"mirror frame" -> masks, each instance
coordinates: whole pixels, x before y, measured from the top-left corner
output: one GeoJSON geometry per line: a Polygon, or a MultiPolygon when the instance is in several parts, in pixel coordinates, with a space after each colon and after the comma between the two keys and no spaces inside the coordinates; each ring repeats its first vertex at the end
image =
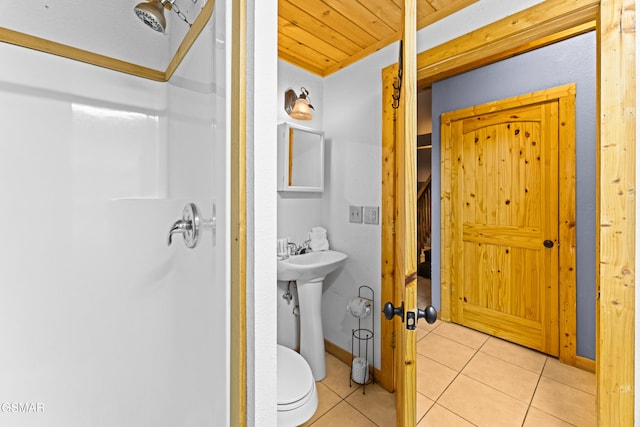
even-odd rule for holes
{"type": "Polygon", "coordinates": [[[277,188],[279,192],[324,192],[325,147],[324,131],[310,128],[287,122],[283,122],[278,125],[278,181],[277,188]],[[316,135],[320,137],[320,186],[303,186],[289,185],[291,172],[292,156],[291,142],[289,136],[292,130],[296,130],[316,135]]]}
{"type": "Polygon", "coordinates": [[[209,0],[205,4],[170,61],[165,71],[158,70],[74,47],[6,28],[0,27],[0,42],[3,42],[51,54],[113,70],[164,83],[170,79],[189,50],[212,16],[216,0],[209,0]]]}

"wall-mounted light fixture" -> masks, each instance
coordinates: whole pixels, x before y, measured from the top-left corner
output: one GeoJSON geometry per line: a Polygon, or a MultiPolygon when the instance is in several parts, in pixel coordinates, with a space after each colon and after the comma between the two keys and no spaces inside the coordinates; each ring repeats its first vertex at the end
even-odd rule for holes
{"type": "Polygon", "coordinates": [[[294,90],[290,89],[285,92],[284,109],[289,115],[291,117],[298,120],[312,120],[312,111],[314,108],[309,102],[308,97],[309,93],[303,86],[301,89],[300,95],[297,96],[294,90]]]}

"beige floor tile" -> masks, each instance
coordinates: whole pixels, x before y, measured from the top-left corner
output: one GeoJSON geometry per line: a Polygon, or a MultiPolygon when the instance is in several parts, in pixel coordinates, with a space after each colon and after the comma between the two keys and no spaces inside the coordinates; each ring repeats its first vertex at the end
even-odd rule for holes
{"type": "Polygon", "coordinates": [[[425,396],[418,392],[416,398],[416,405],[417,421],[421,420],[434,404],[434,401],[425,396]]]}
{"type": "Polygon", "coordinates": [[[571,427],[572,425],[532,407],[530,407],[525,420],[523,427],[571,427]]]}
{"type": "Polygon", "coordinates": [[[434,332],[428,335],[418,342],[416,349],[418,353],[436,361],[457,371],[461,370],[476,352],[473,348],[468,347],[437,334],[434,332]]]}
{"type": "Polygon", "coordinates": [[[345,398],[359,388],[355,383],[350,387],[350,367],[334,356],[326,352],[326,360],[327,376],[321,382],[328,387],[342,398],[345,398]]]}
{"type": "Polygon", "coordinates": [[[549,357],[545,365],[542,375],[546,377],[578,389],[590,394],[596,395],[596,379],[595,374],[575,367],[564,364],[557,359],[549,357]]]}
{"type": "Polygon", "coordinates": [[[500,359],[521,367],[535,372],[539,374],[542,372],[547,356],[541,353],[526,348],[491,336],[484,345],[480,349],[480,351],[491,355],[500,359]]]}
{"type": "Polygon", "coordinates": [[[417,382],[416,387],[418,392],[424,395],[435,402],[438,398],[454,379],[458,372],[419,354],[417,356],[417,382]]]}
{"type": "Polygon", "coordinates": [[[343,427],[376,427],[376,424],[374,423],[345,401],[342,401],[331,410],[325,414],[312,424],[313,427],[334,427],[338,426],[343,427]]]}
{"type": "Polygon", "coordinates": [[[537,385],[539,379],[539,375],[533,372],[507,362],[485,353],[478,352],[465,367],[462,374],[470,377],[480,382],[528,404],[530,403],[537,385]]]}
{"type": "Polygon", "coordinates": [[[530,405],[571,424],[583,427],[596,426],[596,397],[582,391],[542,376],[530,405]]]}
{"type": "Polygon", "coordinates": [[[477,350],[488,340],[489,336],[483,333],[452,323],[442,322],[442,325],[438,329],[433,332],[437,334],[459,343],[477,350]]]}
{"type": "Polygon", "coordinates": [[[427,332],[431,332],[437,328],[442,324],[445,323],[439,320],[437,320],[432,324],[427,323],[427,322],[422,319],[420,319],[417,323],[417,329],[419,329],[427,332]]]}
{"type": "Polygon", "coordinates": [[[316,385],[318,393],[318,407],[313,417],[306,423],[302,426],[308,426],[310,425],[338,404],[342,400],[340,396],[339,396],[329,388],[321,382],[317,382],[316,385]]]}
{"type": "Polygon", "coordinates": [[[393,426],[396,422],[395,395],[388,392],[376,384],[372,384],[365,387],[365,395],[360,391],[351,394],[346,401],[379,426],[393,426]]]}
{"type": "Polygon", "coordinates": [[[505,426],[521,426],[527,412],[528,405],[520,401],[466,376],[460,374],[437,401],[443,407],[474,424],[480,426],[498,427],[505,426]]]}
{"type": "Polygon", "coordinates": [[[473,427],[473,424],[467,421],[437,404],[435,404],[416,426],[419,427],[473,427]]]}
{"type": "Polygon", "coordinates": [[[418,342],[421,340],[431,332],[417,327],[415,331],[416,333],[416,342],[418,342]]]}

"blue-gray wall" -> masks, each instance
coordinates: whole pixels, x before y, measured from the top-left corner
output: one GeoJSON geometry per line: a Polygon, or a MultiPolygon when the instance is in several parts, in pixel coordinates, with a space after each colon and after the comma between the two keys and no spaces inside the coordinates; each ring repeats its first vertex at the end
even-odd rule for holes
{"type": "MultiPolygon", "coordinates": [[[[596,134],[596,45],[595,32],[583,35],[438,82],[433,85],[432,107],[433,111],[433,194],[440,194],[440,117],[441,113],[576,82],[576,137],[577,187],[576,191],[577,231],[577,352],[579,356],[595,359],[595,196],[596,182],[595,178],[596,134]]],[[[432,257],[433,301],[440,308],[440,250],[435,246],[432,257]]],[[[440,200],[434,196],[433,203],[433,224],[440,224],[440,200]]],[[[434,226],[433,241],[440,242],[440,229],[434,226]]]]}

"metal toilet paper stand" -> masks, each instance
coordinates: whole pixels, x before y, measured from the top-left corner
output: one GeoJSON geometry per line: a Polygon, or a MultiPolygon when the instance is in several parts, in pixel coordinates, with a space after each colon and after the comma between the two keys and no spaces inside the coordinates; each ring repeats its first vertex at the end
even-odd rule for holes
{"type": "Polygon", "coordinates": [[[371,304],[370,319],[370,328],[362,328],[362,318],[358,316],[358,329],[352,329],[351,363],[349,387],[355,383],[362,386],[363,394],[365,394],[365,388],[367,384],[375,383],[374,372],[375,367],[374,340],[375,322],[374,315],[375,311],[373,306],[375,302],[374,293],[373,289],[368,286],[360,286],[358,289],[358,297],[369,300],[371,304]],[[372,359],[371,368],[370,370],[369,357],[370,353],[372,359]],[[364,370],[363,372],[362,362],[364,358],[364,370]]]}

